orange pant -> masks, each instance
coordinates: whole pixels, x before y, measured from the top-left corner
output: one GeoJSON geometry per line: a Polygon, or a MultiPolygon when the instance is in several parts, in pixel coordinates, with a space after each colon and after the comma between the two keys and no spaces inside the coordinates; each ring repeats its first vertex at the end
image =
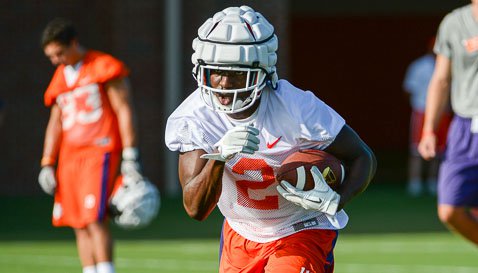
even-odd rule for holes
{"type": "Polygon", "coordinates": [[[333,230],[304,230],[289,236],[267,243],[258,243],[248,240],[241,236],[231,229],[226,220],[223,229],[223,234],[220,265],[219,273],[289,273],[293,272],[302,273],[332,273],[334,269],[333,249],[339,232],[333,230]]]}
{"type": "Polygon", "coordinates": [[[55,201],[52,222],[54,226],[69,226],[75,228],[82,228],[93,222],[100,221],[106,219],[108,201],[112,191],[114,181],[117,173],[120,160],[120,152],[106,152],[95,149],[87,149],[69,154],[59,161],[57,172],[57,177],[58,183],[55,195],[55,201]]]}

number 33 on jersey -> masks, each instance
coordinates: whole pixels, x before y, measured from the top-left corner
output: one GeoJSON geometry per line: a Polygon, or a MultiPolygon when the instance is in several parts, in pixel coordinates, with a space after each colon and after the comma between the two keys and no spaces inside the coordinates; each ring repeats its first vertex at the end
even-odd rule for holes
{"type": "Polygon", "coordinates": [[[92,145],[110,148],[121,147],[116,117],[108,101],[104,85],[111,80],[124,77],[128,75],[128,71],[122,62],[107,54],[96,51],[88,51],[85,56],[82,62],[73,66],[59,65],[44,96],[45,106],[52,106],[55,102],[61,110],[61,122],[63,133],[62,144],[68,143],[69,146],[87,146],[92,145]]]}

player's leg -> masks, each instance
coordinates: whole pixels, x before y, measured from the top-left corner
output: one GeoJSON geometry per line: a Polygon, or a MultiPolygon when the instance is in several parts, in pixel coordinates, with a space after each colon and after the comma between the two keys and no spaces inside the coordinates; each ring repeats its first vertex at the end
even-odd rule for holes
{"type": "Polygon", "coordinates": [[[415,154],[411,154],[409,155],[408,164],[408,176],[407,191],[409,195],[414,196],[418,196],[422,193],[423,187],[421,175],[422,171],[422,168],[424,164],[423,159],[419,156],[415,154]]]}
{"type": "Polygon", "coordinates": [[[94,257],[93,244],[90,237],[87,228],[75,228],[74,231],[75,235],[78,254],[83,269],[83,273],[96,273],[96,269],[95,265],[96,263],[94,257]]]}
{"type": "Polygon", "coordinates": [[[105,263],[103,262],[111,263],[113,259],[113,241],[109,229],[107,221],[101,222],[95,222],[88,225],[87,228],[90,236],[90,240],[93,245],[93,252],[96,263],[105,263]]]}
{"type": "Polygon", "coordinates": [[[77,191],[80,191],[85,204],[82,209],[81,216],[90,241],[92,245],[92,251],[95,263],[97,273],[114,273],[113,258],[113,241],[108,227],[107,214],[108,199],[112,191],[115,177],[119,163],[119,153],[105,153],[101,151],[93,150],[85,152],[85,158],[81,174],[78,175],[82,182],[82,187],[77,191]]]}
{"type": "Polygon", "coordinates": [[[445,158],[440,167],[438,190],[438,213],[440,220],[444,223],[452,230],[457,232],[472,242],[478,245],[478,221],[470,212],[469,208],[478,208],[478,134],[471,131],[471,119],[462,118],[457,116],[453,120],[450,127],[445,158]]]}
{"type": "Polygon", "coordinates": [[[440,169],[440,173],[438,193],[438,215],[440,220],[448,227],[474,243],[478,245],[478,219],[473,215],[473,211],[478,207],[478,164],[471,161],[465,162],[452,162],[444,161],[440,169]]]}
{"type": "Polygon", "coordinates": [[[436,195],[437,193],[438,172],[441,160],[441,157],[436,157],[428,162],[427,183],[428,192],[432,195],[436,195]]]}
{"type": "Polygon", "coordinates": [[[467,208],[463,207],[459,207],[448,205],[439,205],[438,210],[439,217],[441,221],[447,225],[450,229],[460,234],[467,239],[477,245],[478,245],[478,223],[477,218],[473,216],[467,208]]]}
{"type": "Polygon", "coordinates": [[[419,153],[417,148],[420,140],[424,117],[424,113],[414,110],[411,114],[410,120],[409,147],[408,170],[408,174],[407,191],[409,195],[413,196],[417,196],[421,194],[423,189],[422,176],[422,171],[424,162],[419,153]]]}
{"type": "MultiPolygon", "coordinates": [[[[92,184],[97,191],[98,203],[96,208],[96,212],[93,216],[94,221],[91,221],[87,226],[91,240],[94,245],[93,250],[96,263],[96,267],[97,273],[114,273],[115,271],[113,260],[113,240],[109,228],[109,223],[106,212],[108,211],[107,206],[113,188],[120,159],[119,153],[100,153],[94,157],[102,159],[98,162],[92,162],[92,169],[90,179],[98,182],[92,184]]],[[[92,193],[95,189],[91,189],[92,193]]]]}
{"type": "Polygon", "coordinates": [[[428,166],[427,181],[427,185],[429,193],[433,195],[437,195],[437,189],[438,175],[440,164],[444,157],[444,153],[446,148],[446,143],[448,132],[449,126],[452,118],[451,114],[444,114],[441,119],[440,122],[437,133],[437,155],[434,159],[430,160],[428,166]]]}
{"type": "Polygon", "coordinates": [[[102,223],[96,222],[90,224],[85,228],[78,228],[74,229],[76,237],[78,252],[84,273],[90,272],[91,273],[115,273],[112,261],[112,241],[107,223],[102,223]]]}
{"type": "Polygon", "coordinates": [[[221,242],[219,272],[222,273],[239,273],[243,272],[252,273],[263,273],[263,270],[266,263],[266,258],[264,258],[263,246],[266,244],[257,243],[246,239],[234,231],[225,220],[223,226],[221,237],[221,242]]]}
{"type": "Polygon", "coordinates": [[[334,264],[334,260],[333,251],[338,234],[336,230],[305,230],[281,239],[276,242],[274,253],[270,256],[264,270],[265,273],[286,273],[290,272],[311,273],[329,273],[333,272],[334,264]]]}

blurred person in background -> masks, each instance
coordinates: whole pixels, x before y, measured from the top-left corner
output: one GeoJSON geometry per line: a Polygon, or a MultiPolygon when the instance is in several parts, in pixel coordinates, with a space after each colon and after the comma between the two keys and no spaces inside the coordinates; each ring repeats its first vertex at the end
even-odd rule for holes
{"type": "Polygon", "coordinates": [[[74,229],[79,256],[84,273],[115,273],[113,261],[113,242],[108,225],[107,206],[119,168],[123,177],[141,177],[140,168],[138,161],[137,136],[134,123],[127,69],[123,63],[110,55],[83,47],[79,42],[76,29],[70,21],[58,18],[49,22],[42,34],[41,43],[44,53],[57,68],[44,95],[44,104],[51,109],[45,136],[41,168],[38,180],[41,187],[45,192],[54,196],[54,202],[52,222],[54,226],[68,226],[74,229]]]}
{"type": "Polygon", "coordinates": [[[478,48],[478,0],[472,0],[470,4],[454,10],[445,16],[440,25],[434,50],[437,56],[434,72],[429,86],[422,137],[419,146],[419,152],[427,160],[434,158],[438,155],[437,137],[440,120],[445,111],[450,97],[454,116],[450,125],[444,158],[440,166],[438,188],[438,215],[441,221],[449,228],[478,246],[478,221],[476,214],[478,207],[478,48]]]}
{"type": "Polygon", "coordinates": [[[411,111],[410,121],[408,173],[407,191],[410,196],[419,196],[423,191],[424,185],[431,195],[436,195],[437,187],[438,168],[445,148],[446,136],[452,115],[450,107],[445,111],[441,119],[437,132],[437,156],[427,162],[421,156],[418,151],[418,144],[420,140],[423,127],[425,109],[428,86],[434,70],[436,56],[433,52],[433,48],[435,41],[435,37],[431,37],[428,43],[426,54],[413,61],[408,67],[405,76],[403,84],[403,89],[409,96],[411,111]]]}
{"type": "Polygon", "coordinates": [[[217,205],[225,218],[221,239],[219,272],[309,272],[334,272],[333,252],[339,229],[345,227],[349,218],[342,208],[355,197],[366,189],[375,172],[376,164],[374,154],[340,115],[309,91],[300,90],[287,81],[278,79],[276,68],[278,39],[274,33],[274,28],[261,14],[246,6],[226,8],[207,20],[198,30],[198,36],[193,42],[193,71],[199,87],[169,116],[165,134],[166,144],[170,150],[179,152],[179,177],[183,192],[183,205],[189,216],[200,221],[205,220],[217,205]],[[315,186],[312,190],[304,191],[294,187],[286,181],[276,181],[274,176],[285,158],[300,149],[324,150],[340,159],[349,171],[336,192],[329,187],[318,169],[311,168],[315,186]]]}

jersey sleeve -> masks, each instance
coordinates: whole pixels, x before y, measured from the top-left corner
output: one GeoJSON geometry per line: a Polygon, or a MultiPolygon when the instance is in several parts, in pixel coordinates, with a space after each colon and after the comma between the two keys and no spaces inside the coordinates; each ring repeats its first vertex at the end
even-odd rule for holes
{"type": "Polygon", "coordinates": [[[56,70],[48,87],[44,94],[44,102],[45,106],[49,107],[53,105],[57,96],[63,91],[67,89],[65,80],[64,79],[62,71],[63,71],[64,67],[65,66],[59,66],[56,70]]]}
{"type": "Polygon", "coordinates": [[[303,106],[300,108],[302,112],[301,116],[302,118],[301,123],[305,125],[301,127],[301,134],[310,138],[311,141],[320,143],[321,149],[323,149],[331,144],[345,124],[345,120],[333,109],[318,98],[310,91],[306,91],[305,96],[306,100],[303,102],[303,106]]]}
{"type": "Polygon", "coordinates": [[[442,55],[448,58],[451,58],[453,53],[452,48],[451,36],[457,31],[452,30],[454,29],[457,21],[453,19],[457,16],[453,16],[455,12],[448,14],[442,21],[439,26],[436,41],[434,47],[434,52],[438,55],[442,55]]]}
{"type": "Polygon", "coordinates": [[[217,115],[213,114],[214,112],[203,109],[205,106],[200,97],[200,91],[196,90],[187,97],[175,110],[168,118],[165,130],[165,144],[171,151],[186,152],[200,149],[205,151],[210,154],[215,150],[214,145],[224,134],[225,129],[220,126],[221,122],[217,119],[217,115]]]}
{"type": "Polygon", "coordinates": [[[166,145],[171,151],[186,152],[200,149],[204,150],[209,153],[212,153],[214,149],[213,147],[208,140],[208,135],[202,127],[198,122],[192,119],[185,117],[177,117],[171,116],[167,122],[165,133],[165,141],[166,145]]]}
{"type": "Polygon", "coordinates": [[[310,91],[304,91],[295,87],[286,81],[280,80],[281,105],[286,105],[291,119],[295,123],[294,128],[298,131],[296,137],[301,148],[309,148],[324,149],[332,143],[345,124],[345,120],[335,111],[314,94],[310,91]]]}
{"type": "Polygon", "coordinates": [[[104,54],[96,60],[91,74],[95,76],[95,81],[99,83],[104,83],[114,79],[119,78],[125,77],[129,75],[129,71],[124,63],[110,55],[104,54]]]}

